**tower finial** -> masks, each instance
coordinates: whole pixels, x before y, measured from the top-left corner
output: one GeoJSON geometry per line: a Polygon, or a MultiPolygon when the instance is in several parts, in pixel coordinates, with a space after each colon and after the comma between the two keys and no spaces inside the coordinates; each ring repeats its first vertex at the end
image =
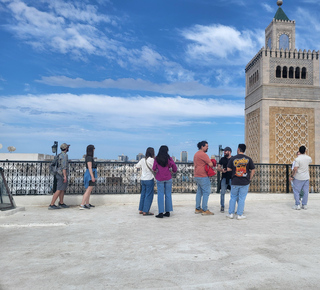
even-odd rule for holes
{"type": "Polygon", "coordinates": [[[278,6],[281,7],[283,3],[283,1],[282,0],[278,0],[277,3],[278,6]]]}

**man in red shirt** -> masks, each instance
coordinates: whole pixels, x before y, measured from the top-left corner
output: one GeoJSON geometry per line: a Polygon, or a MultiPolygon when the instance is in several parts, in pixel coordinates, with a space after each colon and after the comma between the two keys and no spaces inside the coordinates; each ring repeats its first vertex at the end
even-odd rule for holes
{"type": "Polygon", "coordinates": [[[197,187],[196,200],[196,206],[195,213],[205,215],[213,215],[214,213],[208,210],[208,206],[207,205],[210,193],[211,193],[211,185],[210,180],[205,169],[205,166],[208,165],[213,168],[213,164],[209,157],[206,153],[208,150],[208,141],[202,141],[197,144],[198,148],[199,149],[194,156],[194,178],[197,183],[198,189],[197,187]],[[201,199],[202,201],[202,209],[201,206],[201,199]]]}

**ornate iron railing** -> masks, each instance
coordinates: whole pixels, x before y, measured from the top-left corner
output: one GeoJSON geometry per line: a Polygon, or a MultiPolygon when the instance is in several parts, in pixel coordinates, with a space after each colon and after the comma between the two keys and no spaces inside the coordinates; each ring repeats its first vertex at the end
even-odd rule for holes
{"type": "MultiPolygon", "coordinates": [[[[13,195],[35,195],[52,194],[53,188],[53,177],[49,172],[49,166],[50,162],[42,161],[27,162],[25,161],[0,161],[0,165],[4,170],[4,174],[9,188],[13,195]]],[[[93,193],[98,194],[134,194],[140,192],[140,170],[135,168],[135,163],[115,162],[97,162],[98,177],[96,186],[93,193]]],[[[255,164],[256,168],[256,174],[250,186],[250,192],[287,193],[292,191],[289,178],[291,171],[291,165],[267,164],[255,164]]],[[[173,193],[195,193],[197,189],[193,174],[194,168],[192,163],[177,163],[178,170],[173,179],[173,193]]],[[[84,194],[83,177],[85,170],[85,162],[76,162],[72,161],[68,164],[70,169],[69,176],[69,183],[66,194],[84,194]]],[[[316,192],[320,192],[320,166],[312,165],[310,168],[310,191],[316,192]]],[[[219,191],[218,186],[220,179],[219,174],[211,178],[213,192],[219,191]]]]}

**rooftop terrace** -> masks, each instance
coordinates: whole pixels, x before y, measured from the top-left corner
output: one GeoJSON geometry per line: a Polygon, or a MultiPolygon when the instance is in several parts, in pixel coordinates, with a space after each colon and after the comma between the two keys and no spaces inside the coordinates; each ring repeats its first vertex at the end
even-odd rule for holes
{"type": "MultiPolygon", "coordinates": [[[[23,205],[26,209],[11,215],[7,212],[0,212],[0,239],[1,245],[0,290],[36,289],[205,289],[319,289],[320,247],[320,194],[310,194],[309,206],[307,210],[297,211],[290,209],[294,202],[292,194],[257,194],[249,193],[245,209],[247,220],[227,220],[224,214],[218,212],[219,194],[212,194],[209,199],[209,208],[215,212],[214,216],[194,215],[194,194],[173,194],[174,212],[170,218],[157,219],[152,216],[142,216],[138,214],[138,205],[139,195],[93,195],[91,201],[97,207],[86,211],[80,211],[75,206],[68,209],[47,211],[51,196],[18,196],[14,197],[18,207],[23,205]]],[[[82,195],[70,195],[65,197],[65,202],[72,205],[79,204],[82,195]]],[[[155,199],[151,210],[157,213],[157,204],[155,199]]]]}

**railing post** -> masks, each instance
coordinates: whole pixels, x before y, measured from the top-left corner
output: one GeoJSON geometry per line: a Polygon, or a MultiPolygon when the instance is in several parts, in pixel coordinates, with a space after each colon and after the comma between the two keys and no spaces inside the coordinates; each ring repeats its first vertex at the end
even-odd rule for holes
{"type": "Polygon", "coordinates": [[[286,193],[289,193],[289,176],[290,172],[289,171],[289,166],[291,166],[287,164],[286,167],[286,193]]]}

